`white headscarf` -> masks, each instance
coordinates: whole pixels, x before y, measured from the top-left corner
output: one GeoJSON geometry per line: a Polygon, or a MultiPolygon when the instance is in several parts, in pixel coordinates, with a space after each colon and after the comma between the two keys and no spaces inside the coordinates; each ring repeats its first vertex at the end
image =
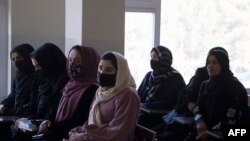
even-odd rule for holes
{"type": "Polygon", "coordinates": [[[101,121],[101,116],[99,104],[102,102],[105,102],[109,100],[113,97],[121,92],[127,88],[132,89],[130,90],[136,91],[136,87],[135,82],[130,72],[127,61],[122,55],[116,52],[113,52],[111,53],[115,55],[117,62],[117,70],[116,81],[115,86],[105,91],[101,89],[101,87],[98,88],[96,94],[92,107],[90,111],[88,122],[88,124],[94,124],[99,126],[102,125],[101,121]]]}

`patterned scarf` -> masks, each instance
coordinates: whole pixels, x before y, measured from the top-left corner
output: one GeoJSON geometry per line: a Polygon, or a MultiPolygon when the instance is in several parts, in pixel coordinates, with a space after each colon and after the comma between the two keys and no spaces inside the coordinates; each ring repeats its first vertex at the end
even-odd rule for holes
{"type": "Polygon", "coordinates": [[[144,91],[145,96],[146,94],[145,103],[148,103],[153,101],[156,99],[155,97],[157,93],[157,91],[161,88],[162,84],[167,78],[173,74],[173,69],[171,68],[172,60],[172,55],[171,51],[167,48],[162,46],[156,46],[158,47],[154,47],[151,52],[153,51],[157,52],[156,53],[159,57],[160,64],[160,68],[156,70],[153,70],[153,71],[150,76],[149,80],[149,84],[146,88],[145,93],[144,91]]]}

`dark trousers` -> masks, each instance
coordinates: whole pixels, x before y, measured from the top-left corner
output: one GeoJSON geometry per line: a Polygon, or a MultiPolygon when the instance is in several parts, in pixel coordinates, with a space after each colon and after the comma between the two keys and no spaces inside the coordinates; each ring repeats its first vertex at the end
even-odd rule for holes
{"type": "Polygon", "coordinates": [[[11,122],[0,122],[0,141],[5,141],[6,140],[7,141],[11,136],[11,127],[13,123],[11,122]]]}

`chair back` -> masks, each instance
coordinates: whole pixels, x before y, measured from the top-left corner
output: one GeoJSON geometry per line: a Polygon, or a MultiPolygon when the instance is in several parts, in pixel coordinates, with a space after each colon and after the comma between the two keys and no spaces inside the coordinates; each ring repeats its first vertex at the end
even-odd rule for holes
{"type": "Polygon", "coordinates": [[[156,139],[156,132],[145,127],[137,124],[136,126],[135,133],[135,141],[155,141],[156,139]]]}

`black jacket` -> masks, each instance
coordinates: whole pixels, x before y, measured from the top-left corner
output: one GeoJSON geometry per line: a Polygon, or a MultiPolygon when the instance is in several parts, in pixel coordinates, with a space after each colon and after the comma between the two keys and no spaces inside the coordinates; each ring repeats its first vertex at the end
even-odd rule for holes
{"type": "Polygon", "coordinates": [[[160,88],[156,90],[155,95],[155,101],[148,103],[144,103],[145,101],[146,95],[144,92],[149,84],[150,83],[149,81],[152,72],[148,72],[144,78],[138,90],[138,94],[142,103],[148,108],[165,109],[171,109],[176,103],[178,94],[185,86],[185,82],[183,78],[179,72],[173,69],[172,74],[166,79],[161,83],[163,83],[160,88]]]}
{"type": "Polygon", "coordinates": [[[247,94],[246,90],[243,85],[239,82],[237,78],[234,77],[224,78],[220,76],[219,77],[211,78],[203,83],[201,87],[200,94],[198,100],[198,105],[195,112],[195,119],[198,123],[198,121],[203,120],[207,125],[208,129],[212,128],[216,125],[221,122],[223,124],[237,124],[244,123],[246,120],[247,114],[247,94]]]}

